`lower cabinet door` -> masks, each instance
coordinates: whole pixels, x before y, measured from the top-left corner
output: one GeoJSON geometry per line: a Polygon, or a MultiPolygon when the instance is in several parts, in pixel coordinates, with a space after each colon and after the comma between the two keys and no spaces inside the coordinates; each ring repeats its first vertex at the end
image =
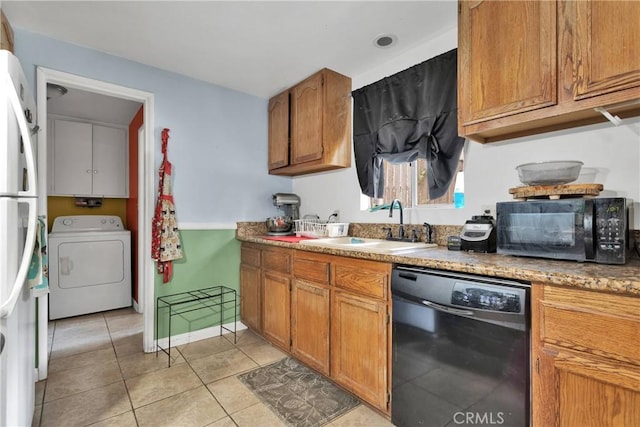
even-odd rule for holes
{"type": "Polygon", "coordinates": [[[332,296],[331,359],[331,377],[337,382],[352,391],[360,397],[384,412],[388,412],[388,345],[389,329],[387,313],[387,306],[384,302],[360,297],[339,291],[335,291],[332,296]]]}
{"type": "Polygon", "coordinates": [[[267,271],[263,271],[263,305],[262,309],[263,327],[263,333],[266,338],[286,351],[290,350],[290,292],[291,278],[267,271]]]}
{"type": "Polygon", "coordinates": [[[536,358],[536,373],[532,375],[533,397],[533,426],[572,426],[591,427],[614,426],[640,426],[640,370],[638,366],[577,352],[556,348],[544,347],[536,358]]]}
{"type": "Polygon", "coordinates": [[[295,280],[293,285],[291,323],[292,353],[299,359],[325,375],[329,376],[329,359],[330,292],[329,287],[302,280],[295,280]]]}
{"type": "Polygon", "coordinates": [[[242,322],[250,328],[258,332],[262,332],[261,325],[261,269],[250,265],[241,265],[240,270],[240,295],[241,299],[240,312],[242,322]]]}

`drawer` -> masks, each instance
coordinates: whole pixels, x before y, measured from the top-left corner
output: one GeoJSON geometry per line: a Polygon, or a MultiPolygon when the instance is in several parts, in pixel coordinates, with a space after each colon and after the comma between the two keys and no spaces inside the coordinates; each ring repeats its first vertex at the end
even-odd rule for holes
{"type": "Polygon", "coordinates": [[[256,267],[260,267],[260,249],[250,246],[242,245],[241,250],[241,264],[248,265],[256,267]]]}
{"type": "Polygon", "coordinates": [[[388,296],[388,291],[391,268],[391,264],[362,260],[345,258],[340,259],[333,263],[332,274],[332,282],[336,287],[357,293],[377,298],[386,300],[388,296]]]}
{"type": "Polygon", "coordinates": [[[264,270],[268,270],[280,272],[287,274],[291,273],[291,265],[292,251],[288,249],[273,249],[263,249],[262,254],[262,267],[264,270]]]}
{"type": "Polygon", "coordinates": [[[544,342],[608,357],[640,365],[640,298],[566,288],[545,286],[543,299],[540,305],[540,337],[544,342]]]}
{"type": "Polygon", "coordinates": [[[296,251],[293,263],[293,271],[294,277],[299,278],[306,279],[313,282],[320,283],[329,284],[330,278],[330,262],[331,258],[325,255],[298,251],[296,251]]]}

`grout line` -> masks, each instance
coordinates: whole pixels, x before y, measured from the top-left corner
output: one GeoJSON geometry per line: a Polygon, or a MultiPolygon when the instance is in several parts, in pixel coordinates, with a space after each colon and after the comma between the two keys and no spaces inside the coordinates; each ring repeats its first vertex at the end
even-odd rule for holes
{"type": "MultiPolygon", "coordinates": [[[[117,355],[116,348],[115,350],[115,345],[113,342],[113,338],[109,330],[109,334],[113,351],[116,357],[116,362],[118,366],[119,371],[122,378],[123,385],[129,401],[132,414],[133,414],[135,422],[136,422],[136,426],[140,426],[139,425],[135,410],[126,382],[122,368],[120,364],[120,359],[117,355]]],[[[107,327],[108,329],[108,324],[107,327]]]]}

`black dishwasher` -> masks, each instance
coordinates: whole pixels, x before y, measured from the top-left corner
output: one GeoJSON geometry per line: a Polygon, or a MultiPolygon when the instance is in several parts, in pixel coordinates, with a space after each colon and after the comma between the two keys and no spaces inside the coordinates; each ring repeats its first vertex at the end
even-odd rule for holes
{"type": "Polygon", "coordinates": [[[528,426],[530,421],[530,283],[449,272],[418,267],[398,266],[393,270],[392,283],[393,312],[392,423],[398,427],[420,426],[433,427],[467,425],[507,426],[512,427],[528,426]]]}

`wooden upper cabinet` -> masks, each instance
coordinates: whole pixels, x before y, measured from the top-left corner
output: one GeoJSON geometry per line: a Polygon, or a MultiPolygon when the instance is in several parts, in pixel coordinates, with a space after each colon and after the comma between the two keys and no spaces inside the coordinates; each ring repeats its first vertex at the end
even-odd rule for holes
{"type": "Polygon", "coordinates": [[[581,1],[576,3],[576,34],[575,43],[576,73],[575,98],[579,99],[619,90],[640,86],[640,6],[635,1],[616,1],[612,2],[596,1],[581,1]]]}
{"type": "Polygon", "coordinates": [[[269,170],[278,168],[289,165],[289,92],[287,91],[273,98],[269,102],[269,136],[268,159],[268,164],[269,170]]]}
{"type": "Polygon", "coordinates": [[[321,158],[323,153],[323,116],[322,112],[323,102],[323,74],[315,74],[292,89],[291,96],[291,130],[292,140],[296,142],[291,147],[291,163],[294,165],[321,158]]]}
{"type": "Polygon", "coordinates": [[[608,120],[595,108],[603,108],[622,118],[640,115],[640,28],[640,2],[634,1],[559,0],[555,1],[524,0],[515,2],[492,0],[480,1],[460,0],[459,4],[458,89],[458,117],[459,135],[480,142],[490,142],[590,124],[608,120]]]}
{"type": "Polygon", "coordinates": [[[282,93],[269,101],[269,174],[292,176],[347,167],[351,167],[351,78],[327,69],[323,69],[286,91],[287,99],[282,93]],[[287,120],[284,126],[284,106],[287,101],[287,120]],[[284,136],[286,129],[288,138],[285,144],[284,136]]]}
{"type": "Polygon", "coordinates": [[[505,2],[485,1],[481,2],[462,2],[460,9],[460,45],[465,48],[460,50],[459,93],[460,123],[463,125],[556,104],[556,8],[554,2],[524,1],[505,2]]]}

